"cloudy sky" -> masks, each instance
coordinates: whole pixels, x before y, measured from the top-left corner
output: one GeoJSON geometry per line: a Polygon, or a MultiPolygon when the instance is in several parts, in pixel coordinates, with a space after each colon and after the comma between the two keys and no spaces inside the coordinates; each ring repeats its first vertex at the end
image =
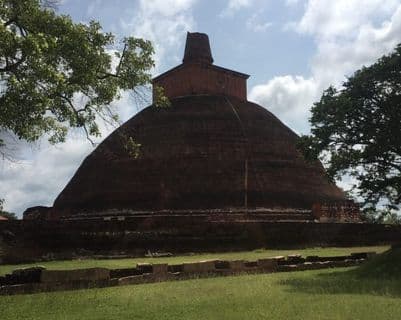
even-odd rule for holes
{"type": "MultiPolygon", "coordinates": [[[[76,22],[87,22],[93,19],[100,21],[104,29],[120,36],[132,35],[152,40],[156,50],[155,59],[157,63],[153,73],[157,75],[180,63],[183,55],[184,43],[187,31],[205,32],[209,35],[215,64],[252,75],[248,82],[248,99],[257,102],[274,113],[297,133],[307,133],[310,106],[330,84],[340,86],[346,77],[362,66],[370,64],[382,55],[390,52],[401,40],[401,0],[202,0],[64,0],[57,10],[61,13],[70,15],[76,22]]],[[[5,209],[21,215],[25,208],[36,205],[51,205],[55,198],[67,183],[83,159],[94,149],[80,132],[72,132],[67,142],[56,146],[51,146],[44,140],[34,145],[28,145],[17,142],[12,145],[18,160],[14,162],[0,160],[0,197],[6,200],[5,209]]],[[[138,105],[127,95],[114,104],[124,122],[138,112],[138,105]]],[[[109,134],[111,129],[104,128],[103,138],[109,134]]]]}

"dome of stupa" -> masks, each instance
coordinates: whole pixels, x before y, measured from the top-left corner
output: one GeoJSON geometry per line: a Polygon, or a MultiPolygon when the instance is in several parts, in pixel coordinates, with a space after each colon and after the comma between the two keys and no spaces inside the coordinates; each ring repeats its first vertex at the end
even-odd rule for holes
{"type": "Polygon", "coordinates": [[[163,88],[172,105],[164,108],[150,106],[138,113],[110,135],[85,159],[73,177],[55,201],[53,211],[69,215],[85,212],[93,213],[111,210],[128,210],[137,211],[248,208],[285,208],[310,209],[315,202],[340,201],[345,199],[343,192],[328,180],[320,162],[310,163],[306,162],[296,147],[298,136],[267,109],[246,100],[246,81],[248,75],[213,65],[208,36],[198,33],[188,33],[183,63],[154,79],[153,84],[163,88]],[[126,146],[129,138],[141,145],[135,158],[126,146]]]}

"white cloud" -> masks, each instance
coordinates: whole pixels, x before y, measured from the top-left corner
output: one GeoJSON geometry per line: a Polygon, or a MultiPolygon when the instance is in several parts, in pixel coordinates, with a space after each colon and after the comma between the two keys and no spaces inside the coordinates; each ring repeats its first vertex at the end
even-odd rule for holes
{"type": "Polygon", "coordinates": [[[227,17],[232,16],[238,11],[244,8],[250,7],[253,3],[253,0],[229,0],[226,7],[223,10],[220,14],[220,17],[227,17]]]}
{"type": "Polygon", "coordinates": [[[399,5],[390,17],[381,21],[378,26],[374,26],[371,22],[362,23],[355,31],[345,30],[344,36],[337,31],[333,31],[334,35],[330,37],[326,33],[322,38],[320,30],[316,34],[319,39],[317,42],[317,52],[312,61],[312,72],[316,75],[318,74],[324,84],[332,83],[337,84],[344,80],[344,76],[348,76],[364,65],[368,65],[374,62],[379,57],[391,51],[401,40],[401,3],[399,5]],[[353,32],[352,38],[348,35],[353,32]]]}
{"type": "Polygon", "coordinates": [[[297,5],[300,1],[301,0],[286,0],[285,2],[286,6],[293,6],[297,5]]]}
{"type": "Polygon", "coordinates": [[[148,16],[152,16],[159,15],[165,17],[173,17],[179,15],[188,10],[193,6],[196,0],[154,0],[150,1],[148,0],[140,0],[140,10],[142,14],[147,14],[148,16]]]}
{"type": "Polygon", "coordinates": [[[265,31],[272,26],[272,23],[267,21],[263,22],[261,22],[261,18],[259,14],[253,14],[246,22],[246,27],[250,30],[256,32],[263,32],[265,31]]]}
{"type": "Polygon", "coordinates": [[[12,162],[2,161],[0,171],[0,196],[6,199],[5,206],[5,210],[21,214],[27,207],[39,205],[52,205],[52,202],[73,174],[82,160],[92,149],[91,145],[83,139],[74,139],[70,138],[67,142],[58,146],[50,146],[47,142],[42,142],[38,150],[31,150],[30,160],[12,162]]]}
{"type": "Polygon", "coordinates": [[[340,86],[345,79],[355,71],[365,65],[371,64],[384,54],[389,53],[401,40],[401,5],[399,1],[387,0],[366,0],[362,1],[350,0],[310,0],[306,3],[304,16],[298,21],[290,24],[291,28],[302,35],[312,36],[316,44],[316,51],[311,60],[311,77],[307,78],[294,75],[277,76],[266,83],[255,86],[250,92],[250,98],[271,110],[281,119],[298,132],[307,133],[309,129],[306,120],[309,116],[309,110],[313,103],[320,98],[322,91],[330,85],[340,86]]]}
{"type": "Polygon", "coordinates": [[[155,73],[159,72],[161,63],[169,59],[174,61],[167,61],[167,64],[175,64],[181,60],[181,56],[170,54],[180,46],[178,45],[185,40],[184,36],[187,31],[191,31],[195,24],[191,10],[198,0],[154,0],[156,1],[140,0],[137,12],[130,21],[119,20],[125,34],[131,34],[135,36],[144,38],[152,41],[156,53],[155,57],[156,65],[155,73]]]}
{"type": "Polygon", "coordinates": [[[275,114],[289,126],[297,132],[305,132],[308,125],[308,110],[305,106],[309,107],[314,100],[318,97],[318,93],[316,80],[312,78],[306,79],[301,76],[286,75],[275,77],[265,84],[258,85],[253,87],[249,95],[250,100],[256,101],[263,105],[275,114]]]}
{"type": "Polygon", "coordinates": [[[320,38],[329,38],[338,37],[352,39],[359,33],[361,27],[371,23],[374,18],[379,19],[385,19],[399,7],[400,3],[398,0],[338,0],[334,1],[328,0],[309,0],[306,6],[305,12],[298,24],[299,32],[307,33],[320,38]]]}

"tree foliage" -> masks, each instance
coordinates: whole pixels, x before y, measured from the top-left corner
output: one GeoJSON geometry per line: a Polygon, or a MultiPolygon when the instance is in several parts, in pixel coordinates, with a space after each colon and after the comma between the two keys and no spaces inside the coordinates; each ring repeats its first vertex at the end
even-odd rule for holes
{"type": "Polygon", "coordinates": [[[310,121],[312,127],[310,136],[302,136],[300,144],[307,159],[315,159],[319,157],[324,163],[331,178],[337,178],[345,174],[351,175],[356,182],[354,186],[364,200],[365,208],[375,208],[378,204],[385,205],[389,208],[399,209],[401,201],[401,43],[391,54],[384,56],[371,66],[360,69],[344,83],[340,90],[330,86],[323,94],[319,102],[315,103],[311,110],[312,114],[310,121]]]}
{"type": "Polygon", "coordinates": [[[152,58],[153,50],[151,43],[142,39],[128,37],[118,41],[113,34],[103,32],[99,23],[91,20],[90,24],[74,23],[69,16],[57,14],[47,7],[41,6],[42,0],[0,0],[0,130],[12,132],[19,138],[31,142],[47,133],[50,143],[64,142],[69,128],[83,128],[88,138],[100,135],[98,124],[100,118],[108,122],[116,120],[116,115],[109,107],[111,102],[120,97],[122,90],[134,90],[149,83],[151,79],[150,70],[155,64],[152,58]]]}
{"type": "Polygon", "coordinates": [[[4,211],[3,204],[4,206],[4,199],[0,199],[0,216],[2,216],[8,218],[9,220],[13,220],[17,219],[17,218],[16,214],[10,212],[4,211]]]}

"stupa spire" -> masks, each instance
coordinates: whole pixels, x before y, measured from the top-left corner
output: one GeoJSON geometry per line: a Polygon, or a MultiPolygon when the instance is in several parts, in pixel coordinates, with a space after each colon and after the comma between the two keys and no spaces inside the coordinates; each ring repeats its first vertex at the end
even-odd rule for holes
{"type": "MultiPolygon", "coordinates": [[[[238,98],[242,100],[247,100],[246,87],[246,81],[249,75],[214,65],[208,37],[205,33],[193,32],[195,33],[188,32],[187,35],[183,63],[156,77],[152,81],[154,88],[160,87],[164,89],[164,95],[170,99],[177,97],[192,95],[209,94],[223,95],[238,98]]],[[[154,90],[154,98],[158,92],[154,90]]]]}
{"type": "Polygon", "coordinates": [[[197,62],[211,64],[213,63],[213,61],[208,35],[203,33],[197,33],[199,32],[192,33],[188,32],[187,35],[183,63],[197,62]]]}

